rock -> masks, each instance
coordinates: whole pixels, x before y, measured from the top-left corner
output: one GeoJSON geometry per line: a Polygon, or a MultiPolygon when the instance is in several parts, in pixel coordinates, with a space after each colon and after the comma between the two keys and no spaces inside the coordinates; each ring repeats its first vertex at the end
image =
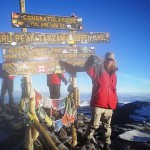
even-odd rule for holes
{"type": "Polygon", "coordinates": [[[58,135],[60,140],[63,140],[67,138],[67,133],[65,129],[63,128],[61,128],[58,134],[60,135],[58,135]]]}
{"type": "MultiPolygon", "coordinates": [[[[75,147],[71,147],[72,138],[71,131],[71,123],[67,126],[63,126],[58,132],[54,132],[54,127],[49,125],[44,122],[40,121],[40,122],[45,129],[49,134],[59,149],[60,150],[71,150],[69,149],[76,150],[93,150],[97,149],[101,150],[103,145],[102,140],[102,129],[100,124],[100,128],[95,131],[94,137],[97,143],[96,143],[91,140],[88,144],[84,145],[83,146],[82,140],[83,142],[83,136],[88,125],[90,121],[90,108],[88,107],[82,107],[84,108],[79,108],[79,111],[77,115],[77,121],[76,119],[75,125],[77,133],[77,144],[75,147]]],[[[142,132],[145,131],[149,131],[149,123],[139,122],[133,120],[133,118],[130,118],[130,115],[134,115],[135,110],[144,106],[144,103],[131,103],[124,106],[123,106],[115,111],[114,110],[114,115],[112,121],[112,134],[111,138],[112,140],[111,149],[114,150],[149,150],[150,148],[150,144],[149,142],[141,143],[119,139],[118,136],[123,133],[132,129],[138,130],[142,132]]],[[[3,109],[1,107],[0,110],[0,150],[5,150],[3,149],[12,150],[23,150],[23,144],[25,136],[26,127],[24,114],[20,114],[19,109],[19,104],[12,105],[14,106],[5,105],[3,109]]],[[[40,134],[38,138],[34,143],[34,149],[37,150],[49,150],[48,146],[40,134]]],[[[55,112],[56,117],[60,118],[61,116],[55,112]]],[[[146,105],[150,105],[148,104],[146,103],[146,105]]],[[[146,118],[147,120],[150,118],[146,118]]]]}

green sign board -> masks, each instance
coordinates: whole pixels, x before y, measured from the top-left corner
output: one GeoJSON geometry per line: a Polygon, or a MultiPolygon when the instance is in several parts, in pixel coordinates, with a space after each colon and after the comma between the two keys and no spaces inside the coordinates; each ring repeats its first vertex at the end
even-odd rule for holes
{"type": "MultiPolygon", "coordinates": [[[[56,68],[60,68],[59,64],[59,60],[50,60],[46,61],[44,60],[42,61],[26,61],[20,62],[22,61],[18,62],[8,62],[3,64],[3,69],[11,75],[25,75],[38,74],[42,73],[40,74],[47,74],[52,73],[56,70],[58,69],[56,68]]],[[[71,60],[67,60],[66,62],[73,65],[82,66],[85,64],[85,60],[81,60],[73,59],[75,60],[69,59],[71,60]]]]}
{"type": "Polygon", "coordinates": [[[41,33],[23,32],[10,32],[2,33],[1,31],[0,36],[0,44],[18,45],[21,44],[58,44],[79,44],[96,43],[100,43],[109,42],[109,33],[94,32],[86,33],[41,33]]]}
{"type": "Polygon", "coordinates": [[[82,18],[74,17],[69,17],[57,16],[39,15],[34,14],[18,13],[13,12],[11,16],[12,22],[12,26],[18,28],[37,28],[50,29],[48,28],[55,29],[59,29],[76,30],[82,30],[82,18]]]}
{"type": "Polygon", "coordinates": [[[4,61],[18,61],[35,60],[58,59],[66,60],[71,59],[87,59],[90,55],[95,53],[95,48],[93,47],[46,47],[38,46],[40,47],[34,46],[4,46],[2,47],[3,51],[3,57],[4,61]]]}

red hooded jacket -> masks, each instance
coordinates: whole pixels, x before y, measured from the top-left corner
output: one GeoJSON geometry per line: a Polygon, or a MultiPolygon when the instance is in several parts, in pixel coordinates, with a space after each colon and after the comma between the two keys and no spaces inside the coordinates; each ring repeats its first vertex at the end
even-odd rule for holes
{"type": "Polygon", "coordinates": [[[116,92],[116,88],[117,80],[116,73],[112,73],[111,76],[105,69],[103,63],[102,63],[98,65],[93,65],[91,66],[86,69],[88,75],[91,77],[93,86],[92,90],[92,94],[90,104],[91,106],[105,108],[112,109],[116,109],[116,106],[118,101],[116,92]]]}
{"type": "Polygon", "coordinates": [[[63,73],[58,74],[52,73],[54,74],[48,74],[47,77],[47,84],[48,86],[53,84],[57,85],[61,85],[61,79],[63,82],[67,82],[67,81],[63,73]]]}
{"type": "Polygon", "coordinates": [[[9,75],[8,78],[12,80],[16,77],[12,75],[9,75]]]}

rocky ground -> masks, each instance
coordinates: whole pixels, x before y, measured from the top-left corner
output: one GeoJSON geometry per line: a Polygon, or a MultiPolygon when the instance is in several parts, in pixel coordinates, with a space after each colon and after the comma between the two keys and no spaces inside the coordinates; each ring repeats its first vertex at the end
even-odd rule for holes
{"type": "MultiPolygon", "coordinates": [[[[133,103],[127,104],[122,107],[119,107],[116,111],[115,109],[112,121],[112,134],[111,138],[112,140],[111,149],[114,150],[150,150],[150,142],[136,142],[120,139],[118,136],[126,131],[128,131],[132,129],[135,129],[141,131],[150,131],[150,129],[142,122],[134,121],[130,116],[135,113],[135,110],[141,106],[146,105],[150,105],[150,103],[144,103],[141,102],[137,103],[133,103]]],[[[102,150],[102,145],[101,141],[102,139],[101,134],[102,136],[102,131],[100,127],[94,134],[95,141],[93,140],[90,142],[83,145],[83,135],[87,127],[90,120],[90,108],[88,107],[83,107],[78,109],[78,117],[77,121],[75,125],[77,130],[77,136],[78,142],[76,146],[72,148],[70,144],[72,140],[71,133],[71,128],[70,126],[64,127],[59,130],[59,132],[54,132],[53,128],[47,126],[44,122],[40,122],[47,131],[53,140],[55,144],[58,148],[60,150],[98,150],[96,149],[102,150]]],[[[27,127],[25,121],[25,117],[24,115],[19,113],[19,109],[18,104],[16,104],[12,107],[7,106],[9,105],[5,105],[4,110],[0,109],[0,150],[22,150],[26,148],[24,148],[25,132],[27,127]]],[[[50,150],[40,134],[34,145],[34,149],[37,150],[50,150]]],[[[150,118],[145,118],[148,119],[150,118]]]]}

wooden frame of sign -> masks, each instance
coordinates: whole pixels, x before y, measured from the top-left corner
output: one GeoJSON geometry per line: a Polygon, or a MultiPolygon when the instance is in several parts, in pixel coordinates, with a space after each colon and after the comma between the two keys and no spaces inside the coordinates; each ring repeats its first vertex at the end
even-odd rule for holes
{"type": "Polygon", "coordinates": [[[34,28],[51,29],[57,29],[74,30],[81,30],[83,29],[82,24],[82,18],[76,17],[57,16],[41,15],[33,14],[19,13],[13,12],[11,15],[12,23],[12,27],[19,28],[34,28]]]}
{"type": "Polygon", "coordinates": [[[61,59],[65,60],[72,59],[87,59],[90,55],[95,53],[95,48],[93,47],[56,47],[36,46],[3,46],[3,57],[4,61],[20,61],[33,60],[37,60],[54,59],[61,59]]]}
{"type": "MultiPolygon", "coordinates": [[[[10,75],[25,75],[30,74],[28,75],[33,74],[47,74],[52,73],[58,68],[60,68],[59,64],[59,60],[51,59],[52,60],[34,61],[28,61],[12,62],[7,62],[3,64],[3,69],[7,71],[10,75]]],[[[82,66],[85,64],[86,59],[69,59],[67,60],[66,61],[66,62],[73,65],[82,66]]]]}
{"type": "Polygon", "coordinates": [[[79,44],[96,43],[105,43],[109,42],[109,33],[98,32],[80,33],[41,33],[23,32],[4,32],[6,33],[1,32],[0,35],[0,44],[2,45],[11,44],[15,45],[28,44],[65,44],[69,44],[73,42],[73,44],[79,44]]]}

